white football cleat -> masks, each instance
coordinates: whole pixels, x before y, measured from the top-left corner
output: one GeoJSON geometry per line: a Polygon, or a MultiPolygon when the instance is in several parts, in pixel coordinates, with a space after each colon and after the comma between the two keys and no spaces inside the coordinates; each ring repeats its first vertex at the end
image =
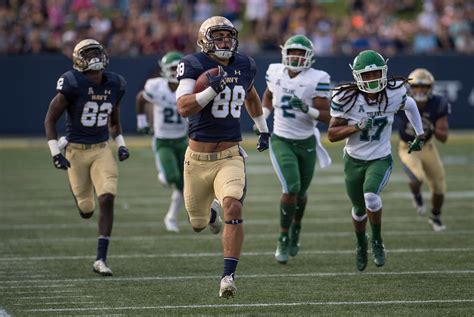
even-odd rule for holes
{"type": "Polygon", "coordinates": [[[112,276],[112,271],[106,264],[102,259],[98,259],[100,260],[96,260],[93,265],[93,271],[104,276],[112,276]]]}
{"type": "Polygon", "coordinates": [[[222,224],[222,220],[220,216],[221,212],[221,207],[218,200],[214,199],[211,205],[211,213],[215,212],[216,213],[216,217],[214,222],[213,223],[209,222],[208,226],[212,234],[218,234],[221,230],[222,224]]]}
{"type": "Polygon", "coordinates": [[[237,289],[232,275],[227,275],[229,276],[224,276],[221,280],[220,284],[219,297],[225,298],[227,299],[235,296],[237,289]]]}
{"type": "Polygon", "coordinates": [[[176,218],[174,218],[166,216],[164,219],[164,223],[168,232],[174,232],[179,233],[179,231],[180,231],[178,227],[176,218]]]}
{"type": "Polygon", "coordinates": [[[430,218],[428,221],[428,222],[432,227],[432,229],[436,232],[442,232],[442,231],[446,230],[446,226],[442,223],[440,218],[438,217],[430,217],[430,218]]]}
{"type": "Polygon", "coordinates": [[[59,138],[58,143],[58,147],[60,151],[64,150],[68,143],[68,141],[65,136],[63,136],[59,138]]]}

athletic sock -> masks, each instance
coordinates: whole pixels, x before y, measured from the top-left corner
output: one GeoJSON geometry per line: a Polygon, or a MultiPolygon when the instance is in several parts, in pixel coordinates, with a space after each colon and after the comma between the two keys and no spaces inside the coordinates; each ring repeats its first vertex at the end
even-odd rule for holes
{"type": "Polygon", "coordinates": [[[371,222],[372,237],[372,241],[376,240],[378,241],[382,241],[381,232],[381,223],[376,224],[372,224],[371,222]]]}
{"type": "Polygon", "coordinates": [[[224,271],[222,277],[232,275],[230,276],[234,276],[239,259],[232,257],[224,257],[224,271]]]}
{"type": "Polygon", "coordinates": [[[107,253],[109,242],[110,237],[99,236],[98,239],[97,253],[96,260],[102,259],[105,263],[107,257],[107,253]]]}
{"type": "Polygon", "coordinates": [[[296,204],[289,204],[280,202],[280,224],[281,228],[284,228],[289,229],[290,226],[294,216],[296,208],[296,204]]]}
{"type": "Polygon", "coordinates": [[[366,233],[365,231],[363,232],[356,232],[357,243],[359,246],[366,245],[366,233]]]}
{"type": "Polygon", "coordinates": [[[167,217],[169,217],[175,219],[177,218],[177,215],[182,205],[183,201],[183,197],[181,191],[174,189],[171,198],[171,203],[167,213],[167,217]]]}

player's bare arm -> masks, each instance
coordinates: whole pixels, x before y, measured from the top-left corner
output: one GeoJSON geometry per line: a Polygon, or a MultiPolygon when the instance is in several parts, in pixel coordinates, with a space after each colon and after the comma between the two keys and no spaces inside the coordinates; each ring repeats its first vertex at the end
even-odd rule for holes
{"type": "Polygon", "coordinates": [[[331,118],[330,113],[330,102],[328,98],[316,97],[313,100],[313,107],[319,110],[319,116],[317,120],[323,122],[327,124],[329,124],[331,118]]]}
{"type": "Polygon", "coordinates": [[[142,90],[136,95],[135,102],[135,107],[137,118],[137,130],[139,134],[152,134],[152,129],[149,127],[153,125],[153,105],[149,101],[145,99],[144,94],[144,90],[142,90]]]}
{"type": "Polygon", "coordinates": [[[117,102],[117,103],[114,107],[112,112],[110,116],[110,121],[109,130],[112,138],[114,139],[118,136],[122,134],[122,130],[120,120],[120,102],[117,102]]]}
{"type": "Polygon", "coordinates": [[[273,110],[272,100],[273,96],[271,92],[267,87],[263,95],[262,102],[262,106],[263,108],[267,108],[271,113],[273,110]]]}
{"type": "Polygon", "coordinates": [[[436,121],[435,126],[433,133],[436,139],[441,142],[445,143],[447,141],[448,137],[449,124],[448,123],[448,116],[443,116],[436,121]]]}
{"type": "Polygon", "coordinates": [[[185,118],[189,116],[197,113],[203,109],[196,99],[196,94],[188,94],[180,97],[177,101],[177,105],[178,111],[181,116],[185,118]]]}
{"type": "Polygon", "coordinates": [[[253,118],[261,116],[263,113],[260,97],[259,97],[255,87],[252,87],[248,94],[246,99],[245,100],[245,106],[249,115],[253,118]]]}
{"type": "Polygon", "coordinates": [[[63,94],[59,93],[51,100],[48,111],[45,118],[44,125],[46,133],[47,140],[57,139],[57,135],[56,124],[59,119],[63,113],[66,109],[69,103],[63,94]]]}
{"type": "Polygon", "coordinates": [[[355,125],[348,125],[348,120],[343,118],[332,117],[329,123],[328,134],[328,140],[331,142],[335,142],[340,141],[357,132],[360,131],[355,125]]]}

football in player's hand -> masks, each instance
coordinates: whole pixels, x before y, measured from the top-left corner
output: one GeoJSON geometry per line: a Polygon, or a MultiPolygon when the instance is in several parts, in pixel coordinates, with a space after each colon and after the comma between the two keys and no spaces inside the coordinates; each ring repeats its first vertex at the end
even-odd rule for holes
{"type": "Polygon", "coordinates": [[[208,70],[204,72],[197,78],[193,93],[198,93],[204,90],[208,87],[209,87],[209,80],[207,74],[208,73],[213,76],[217,76],[219,72],[219,70],[217,67],[208,70]]]}

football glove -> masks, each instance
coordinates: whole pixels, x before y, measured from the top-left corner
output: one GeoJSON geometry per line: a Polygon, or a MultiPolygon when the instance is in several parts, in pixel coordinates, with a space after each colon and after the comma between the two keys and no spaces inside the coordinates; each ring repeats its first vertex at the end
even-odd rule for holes
{"type": "Polygon", "coordinates": [[[64,155],[60,153],[54,156],[53,157],[53,163],[56,168],[66,170],[71,167],[70,162],[63,156],[64,155]]]}
{"type": "Polygon", "coordinates": [[[309,106],[304,103],[301,99],[295,96],[294,96],[289,100],[288,104],[293,108],[301,110],[303,113],[307,113],[309,110],[309,106]]]}
{"type": "Polygon", "coordinates": [[[408,151],[409,155],[412,151],[421,151],[423,146],[424,142],[421,138],[416,137],[413,141],[409,141],[408,144],[408,151]]]}
{"type": "Polygon", "coordinates": [[[218,66],[219,72],[216,76],[211,75],[208,71],[206,74],[209,82],[209,86],[217,93],[221,92],[225,89],[226,85],[226,79],[228,75],[221,66],[218,66]]]}
{"type": "Polygon", "coordinates": [[[370,130],[373,126],[373,120],[375,120],[371,117],[364,117],[357,123],[356,124],[357,129],[362,130],[360,131],[365,131],[370,130]]]}
{"type": "Polygon", "coordinates": [[[263,132],[259,134],[259,136],[257,144],[257,149],[260,153],[261,152],[268,149],[269,147],[269,141],[270,133],[268,132],[263,132]]]}
{"type": "Polygon", "coordinates": [[[120,146],[118,149],[118,155],[119,161],[123,161],[129,158],[130,154],[129,155],[129,150],[124,146],[120,146]]]}

